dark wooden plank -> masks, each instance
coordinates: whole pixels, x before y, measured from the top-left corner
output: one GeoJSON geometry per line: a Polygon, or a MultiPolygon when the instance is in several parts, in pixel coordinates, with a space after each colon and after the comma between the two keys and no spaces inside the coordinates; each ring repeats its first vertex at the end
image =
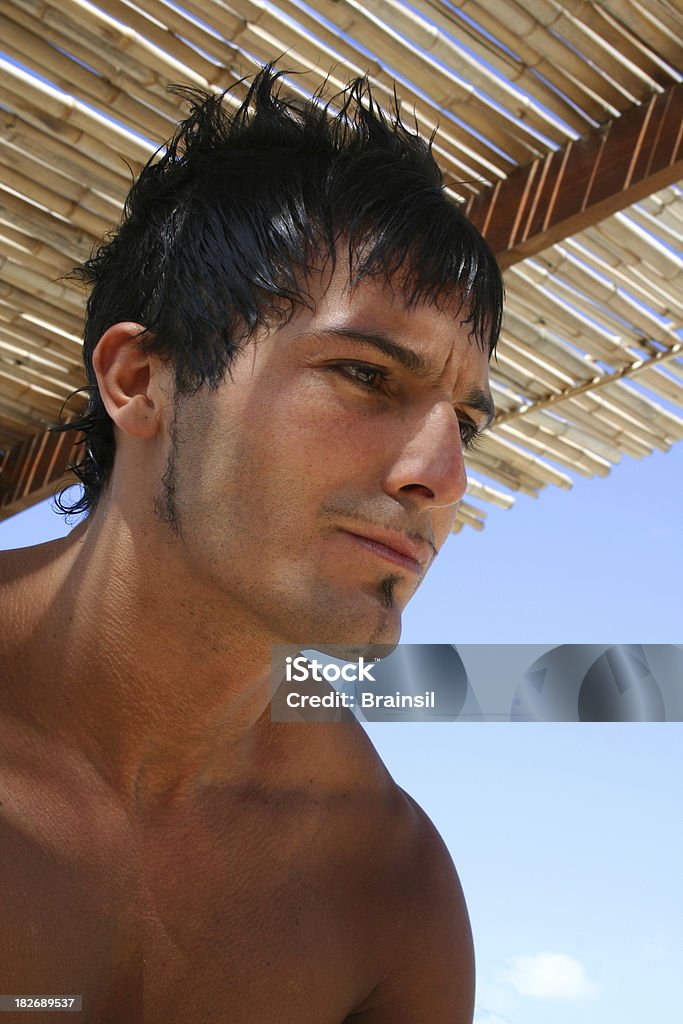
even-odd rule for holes
{"type": "Polygon", "coordinates": [[[55,492],[59,485],[70,482],[66,474],[68,464],[75,459],[80,450],[74,446],[80,435],[47,432],[28,438],[5,453],[0,463],[0,520],[5,518],[55,492]]]}
{"type": "Polygon", "coordinates": [[[627,207],[645,197],[683,178],[683,83],[679,83],[559,150],[516,170],[505,180],[473,197],[466,206],[466,213],[488,239],[503,268],[531,256],[627,207]]]}

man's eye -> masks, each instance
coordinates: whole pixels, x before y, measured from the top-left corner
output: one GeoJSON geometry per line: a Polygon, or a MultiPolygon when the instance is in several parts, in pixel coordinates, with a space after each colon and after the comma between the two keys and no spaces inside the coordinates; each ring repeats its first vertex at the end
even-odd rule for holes
{"type": "Polygon", "coordinates": [[[348,378],[367,390],[371,391],[378,390],[384,381],[386,376],[381,369],[364,364],[352,363],[347,363],[343,364],[338,364],[335,368],[348,378]]]}
{"type": "Polygon", "coordinates": [[[482,437],[481,433],[473,423],[464,420],[460,422],[460,433],[462,444],[464,450],[471,450],[475,448],[482,437]]]}

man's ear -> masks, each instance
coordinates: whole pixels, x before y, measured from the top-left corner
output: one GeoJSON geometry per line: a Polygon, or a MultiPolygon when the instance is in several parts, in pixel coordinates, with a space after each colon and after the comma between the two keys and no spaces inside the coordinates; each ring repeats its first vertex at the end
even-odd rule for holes
{"type": "Polygon", "coordinates": [[[158,433],[161,421],[161,410],[170,402],[171,373],[158,356],[144,352],[140,343],[145,329],[133,322],[122,322],[113,325],[102,335],[93,352],[93,365],[103,403],[114,424],[130,436],[144,440],[152,438],[158,433]]]}

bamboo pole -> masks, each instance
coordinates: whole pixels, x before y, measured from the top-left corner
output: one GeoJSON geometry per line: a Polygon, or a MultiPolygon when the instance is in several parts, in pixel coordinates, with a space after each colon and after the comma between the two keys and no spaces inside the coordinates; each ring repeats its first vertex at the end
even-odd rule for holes
{"type": "Polygon", "coordinates": [[[6,366],[0,364],[0,388],[4,396],[23,402],[27,402],[31,408],[42,411],[45,416],[49,417],[53,416],[64,401],[64,394],[34,383],[28,383],[16,374],[8,370],[6,366]]]}
{"type": "MultiPolygon", "coordinates": [[[[452,133],[445,138],[440,126],[437,139],[433,146],[433,151],[444,172],[462,183],[459,194],[468,196],[486,184],[503,178],[500,158],[497,165],[481,154],[487,150],[474,136],[469,137],[467,146],[452,133]],[[450,149],[444,147],[445,141],[450,141],[450,149]]],[[[339,93],[350,79],[363,73],[363,68],[346,65],[338,67],[333,53],[320,44],[303,40],[301,46],[287,46],[287,66],[297,73],[297,81],[306,82],[313,91],[324,82],[318,64],[324,58],[326,67],[335,67],[336,74],[327,73],[325,80],[339,93]]],[[[285,43],[260,27],[245,33],[245,43],[258,58],[265,62],[273,52],[281,52],[285,43]]],[[[412,92],[402,86],[399,107],[409,124],[413,121],[413,114],[418,117],[423,133],[437,128],[440,121],[437,110],[424,115],[424,102],[414,111],[406,101],[406,93],[412,92]]],[[[375,97],[383,100],[388,107],[393,106],[393,90],[383,87],[381,80],[372,77],[371,81],[375,97]]],[[[463,138],[467,132],[460,132],[463,138]]]]}
{"type": "Polygon", "coordinates": [[[457,514],[459,518],[479,531],[484,528],[484,520],[488,513],[483,509],[481,509],[467,501],[461,500],[458,506],[457,514]]]}
{"type": "Polygon", "coordinates": [[[571,344],[584,353],[590,353],[591,361],[598,359],[608,362],[624,357],[624,350],[619,337],[600,328],[566,302],[561,300],[546,289],[540,288],[525,274],[520,274],[514,287],[508,287],[508,306],[533,326],[542,329],[548,328],[552,333],[562,338],[565,344],[571,344]]]}
{"type": "MultiPolygon", "coordinates": [[[[3,163],[2,177],[4,186],[24,196],[34,204],[38,204],[51,213],[59,215],[90,236],[93,244],[111,225],[111,221],[91,212],[83,207],[77,200],[70,200],[35,181],[3,163]]],[[[86,197],[89,190],[84,189],[86,197]]]]}
{"type": "Polygon", "coordinates": [[[43,386],[65,398],[77,387],[73,382],[54,368],[38,364],[28,356],[19,357],[0,342],[0,366],[12,373],[15,379],[24,381],[29,384],[33,383],[43,386]]]}
{"type": "Polygon", "coordinates": [[[51,370],[63,379],[68,381],[74,389],[84,386],[85,380],[83,365],[75,364],[66,357],[63,351],[56,346],[46,347],[39,339],[28,337],[20,331],[0,324],[0,348],[11,358],[20,362],[28,360],[36,367],[45,366],[46,371],[51,370]]]}
{"type": "MultiPolygon", "coordinates": [[[[424,101],[413,106],[408,102],[413,91],[402,84],[398,108],[409,125],[416,116],[423,132],[427,134],[438,127],[437,137],[433,147],[434,154],[446,175],[454,178],[456,183],[461,183],[459,195],[468,196],[488,184],[504,177],[503,167],[512,167],[511,162],[501,158],[486,140],[481,140],[464,129],[458,130],[459,137],[452,131],[447,133],[443,127],[445,120],[437,108],[425,113],[424,101]]],[[[313,92],[323,83],[312,47],[303,48],[307,53],[290,45],[287,49],[287,65],[297,76],[296,81],[308,85],[313,92]]],[[[259,28],[246,34],[245,43],[258,58],[265,62],[273,52],[280,52],[285,44],[259,28]]],[[[348,81],[364,69],[347,66],[339,69],[341,77],[325,76],[339,93],[348,81]]],[[[389,108],[393,105],[393,91],[382,87],[383,74],[379,80],[372,76],[371,82],[376,98],[382,97],[389,108]]],[[[330,66],[334,63],[328,53],[330,66]]],[[[321,48],[318,44],[317,51],[319,57],[321,48]]]]}
{"type": "MultiPolygon", "coordinates": [[[[553,405],[593,393],[599,388],[604,388],[626,378],[634,378],[640,375],[645,371],[676,357],[683,349],[683,344],[678,342],[667,352],[658,353],[647,360],[639,360],[612,373],[599,375],[592,380],[583,382],[570,388],[563,392],[550,396],[546,399],[531,406],[523,406],[514,413],[504,414],[496,417],[491,428],[502,422],[508,422],[520,415],[524,415],[530,410],[536,411],[541,408],[546,409],[553,405]]],[[[597,396],[593,394],[592,397],[597,400],[597,396]]]]}
{"type": "MultiPolygon", "coordinates": [[[[88,18],[90,25],[107,40],[118,37],[118,42],[130,50],[134,48],[145,51],[145,60],[152,50],[151,43],[163,57],[163,70],[166,75],[180,74],[186,77],[195,76],[198,84],[204,87],[212,82],[218,84],[220,71],[215,64],[162,25],[156,23],[144,13],[118,0],[97,0],[97,14],[88,18]]],[[[62,0],[70,11],[78,8],[81,18],[86,9],[81,0],[62,0]]],[[[226,85],[234,81],[231,75],[226,85]]]]}
{"type": "MultiPolygon", "coordinates": [[[[519,405],[497,415],[494,424],[532,415],[558,402],[563,402],[560,411],[563,416],[583,426],[591,436],[593,445],[624,445],[627,452],[638,456],[651,450],[656,439],[651,436],[646,442],[640,434],[633,436],[633,417],[621,412],[598,395],[595,400],[598,404],[587,405],[585,401],[581,402],[576,398],[594,387],[592,381],[584,383],[550,395],[542,393],[542,388],[536,387],[529,391],[529,401],[524,405],[519,405]]],[[[605,453],[611,461],[618,461],[608,449],[605,453]]],[[[556,425],[556,433],[564,429],[556,425]]]]}
{"type": "Polygon", "coordinates": [[[680,182],[678,185],[671,185],[648,197],[642,200],[641,204],[646,207],[649,211],[656,215],[668,210],[672,212],[678,207],[678,220],[683,219],[683,211],[681,211],[681,202],[683,199],[683,187],[680,182]]]}
{"type": "Polygon", "coordinates": [[[498,353],[498,358],[496,366],[496,375],[504,373],[511,385],[519,393],[541,397],[550,393],[560,393],[568,384],[567,380],[562,380],[559,374],[553,375],[547,370],[532,368],[531,360],[525,360],[522,354],[514,351],[509,343],[498,353]]]}
{"type": "Polygon", "coordinates": [[[670,448],[670,443],[650,429],[649,425],[643,423],[618,407],[611,399],[611,394],[607,393],[596,396],[588,392],[574,400],[586,410],[617,426],[622,434],[643,447],[646,454],[655,449],[666,451],[670,448]]]}
{"type": "Polygon", "coordinates": [[[553,460],[568,469],[589,478],[596,475],[605,476],[609,473],[609,464],[592,456],[589,452],[563,440],[522,419],[518,419],[514,424],[502,424],[499,429],[501,434],[512,442],[532,451],[542,458],[553,460]]]}
{"type": "Polygon", "coordinates": [[[16,253],[17,262],[23,257],[35,269],[40,269],[48,279],[53,280],[60,278],[70,273],[73,268],[73,263],[56,249],[6,223],[0,222],[0,243],[4,246],[11,246],[16,253]]]}
{"type": "Polygon", "coordinates": [[[580,49],[563,42],[524,7],[512,0],[480,0],[475,4],[468,4],[455,0],[455,6],[471,9],[474,17],[481,21],[479,12],[484,11],[490,16],[487,25],[494,35],[538,72],[557,84],[555,69],[560,69],[565,77],[564,90],[568,95],[568,81],[578,94],[575,101],[597,121],[607,120],[618,113],[623,103],[623,92],[582,57],[580,49]],[[586,102],[594,104],[590,108],[586,106],[586,102]],[[533,57],[537,53],[541,59],[533,57]]]}
{"type": "MultiPolygon", "coordinates": [[[[54,28],[65,36],[77,40],[87,40],[90,49],[106,55],[113,65],[127,58],[125,66],[128,72],[147,81],[155,75],[165,82],[184,81],[206,88],[209,80],[206,73],[211,71],[213,64],[194,50],[189,51],[180,40],[168,40],[169,49],[183,56],[179,59],[128,27],[127,22],[132,16],[127,13],[122,23],[111,17],[101,8],[76,0],[13,0],[16,5],[40,17],[47,27],[54,28]],[[182,59],[191,59],[191,67],[182,59]]],[[[125,10],[134,13],[130,7],[125,10]]]]}
{"type": "MultiPolygon", "coordinates": [[[[124,92],[50,45],[33,32],[11,19],[12,8],[8,8],[8,17],[0,12],[0,36],[3,40],[3,51],[24,64],[29,63],[34,70],[53,84],[87,102],[99,105],[106,111],[135,130],[152,134],[153,138],[165,138],[173,131],[173,122],[124,92]]],[[[40,25],[37,21],[35,25],[38,30],[40,25]]]]}
{"type": "MultiPolygon", "coordinates": [[[[434,104],[463,118],[467,125],[505,151],[517,162],[522,162],[531,154],[538,152],[538,144],[533,134],[522,125],[513,124],[507,115],[494,113],[491,106],[478,97],[473,88],[426,55],[417,57],[414,47],[360,6],[348,0],[318,0],[316,7],[317,12],[338,24],[342,32],[362,38],[368,48],[379,48],[385,60],[418,88],[432,96],[434,104]]],[[[240,10],[241,0],[236,0],[233,7],[240,10]]]]}
{"type": "Polygon", "coordinates": [[[514,504],[514,498],[486,484],[469,474],[468,475],[467,493],[478,499],[495,505],[504,509],[510,509],[514,504]]]}
{"type": "Polygon", "coordinates": [[[0,320],[6,329],[10,329],[24,335],[29,338],[33,338],[48,347],[52,346],[63,351],[66,357],[77,365],[82,364],[82,342],[81,338],[56,325],[52,325],[47,321],[31,312],[20,309],[13,300],[17,297],[10,291],[10,302],[0,296],[0,320]]]}
{"type": "Polygon", "coordinates": [[[681,435],[682,422],[637,393],[617,388],[612,379],[612,388],[608,394],[594,395],[595,388],[583,386],[569,388],[563,392],[536,399],[533,403],[499,415],[494,423],[504,422],[526,416],[528,411],[533,411],[562,402],[561,413],[570,418],[574,413],[572,405],[566,404],[579,396],[585,396],[583,401],[578,402],[579,408],[594,413],[595,421],[587,424],[594,434],[603,423],[611,424],[617,434],[624,432],[635,440],[635,444],[651,449],[670,436],[673,440],[681,435]]]}
{"type": "Polygon", "coordinates": [[[93,189],[97,190],[114,201],[122,204],[132,180],[129,168],[120,159],[118,171],[114,171],[79,151],[75,146],[67,144],[49,133],[49,129],[40,129],[16,113],[7,114],[3,122],[5,140],[16,148],[29,154],[41,163],[53,166],[63,174],[76,180],[86,179],[93,189]]]}
{"type": "MultiPolygon", "coordinates": [[[[574,383],[575,375],[570,375],[552,361],[552,354],[549,359],[546,354],[517,341],[512,332],[506,330],[504,344],[501,348],[501,353],[514,361],[516,365],[526,370],[534,379],[543,384],[548,384],[553,390],[560,390],[574,383]]],[[[580,376],[585,377],[589,368],[583,363],[580,372],[580,376]]]]}
{"type": "MultiPolygon", "coordinates": [[[[570,13],[570,7],[576,4],[559,3],[554,0],[524,0],[525,10],[540,23],[550,27],[555,34],[559,35],[580,53],[590,55],[595,64],[623,93],[631,102],[635,99],[641,99],[648,95],[657,84],[602,35],[594,30],[582,19],[570,13]]],[[[585,5],[579,0],[579,8],[585,5]]]]}
{"type": "Polygon", "coordinates": [[[597,230],[603,238],[630,254],[634,261],[643,263],[658,276],[670,282],[683,283],[683,260],[668,250],[651,235],[638,226],[625,215],[620,213],[602,222],[597,230]]]}
{"type": "Polygon", "coordinates": [[[653,216],[636,205],[627,210],[629,219],[644,231],[657,237],[658,241],[662,241],[671,248],[680,252],[683,248],[683,231],[672,228],[660,217],[653,216]]]}
{"type": "Polygon", "coordinates": [[[83,382],[83,367],[82,360],[78,361],[70,358],[68,354],[51,340],[42,337],[38,340],[13,326],[0,324],[0,347],[11,353],[13,357],[21,359],[28,358],[36,365],[44,365],[57,371],[67,379],[74,382],[74,386],[80,386],[83,382]]]}
{"type": "Polygon", "coordinates": [[[536,498],[543,486],[535,479],[520,470],[507,459],[490,453],[480,448],[471,458],[471,464],[478,473],[495,481],[513,491],[523,493],[530,497],[536,498]]]}
{"type": "MultiPolygon", "coordinates": [[[[611,385],[608,393],[612,407],[624,413],[637,422],[645,424],[647,432],[656,438],[660,437],[664,440],[672,440],[683,437],[683,421],[658,405],[646,395],[630,386],[620,379],[611,385]]],[[[642,383],[639,378],[638,384],[642,383]]]]}
{"type": "Polygon", "coordinates": [[[521,449],[502,436],[500,432],[493,430],[485,435],[485,439],[482,443],[484,452],[487,456],[506,460],[508,466],[515,467],[522,472],[539,488],[548,483],[552,483],[565,489],[570,489],[572,485],[571,478],[543,460],[521,449]]]}
{"type": "MultiPolygon", "coordinates": [[[[0,79],[0,101],[14,113],[19,112],[23,119],[34,125],[38,125],[50,135],[56,134],[61,142],[78,149],[93,160],[104,164],[106,168],[137,176],[143,165],[123,147],[114,150],[80,128],[70,123],[67,117],[62,118],[59,114],[44,110],[40,96],[23,89],[20,83],[6,76],[0,79]]],[[[111,137],[112,146],[117,144],[116,137],[111,137]]],[[[0,75],[2,71],[2,62],[0,58],[0,75]]]]}
{"type": "Polygon", "coordinates": [[[0,277],[4,283],[23,290],[53,305],[62,310],[73,314],[75,318],[83,315],[83,299],[76,288],[48,281],[29,267],[20,265],[5,257],[0,262],[0,277]]]}
{"type": "MultiPolygon", "coordinates": [[[[567,141],[567,131],[560,123],[522,93],[488,71],[487,66],[478,61],[443,32],[432,19],[426,20],[412,8],[392,0],[363,0],[362,9],[366,14],[371,13],[376,22],[408,39],[424,53],[432,55],[436,60],[450,68],[459,76],[505,109],[510,117],[523,119],[530,127],[556,142],[562,144],[567,141]]],[[[361,5],[354,0],[344,0],[357,10],[361,5]]]]}
{"type": "Polygon", "coordinates": [[[42,210],[18,196],[0,188],[0,217],[16,229],[33,237],[44,240],[52,248],[60,249],[74,265],[87,258],[92,248],[93,236],[72,226],[68,223],[51,215],[48,211],[42,210]]]}
{"type": "Polygon", "coordinates": [[[618,417],[612,416],[601,407],[576,398],[566,400],[563,405],[562,414],[570,421],[588,430],[599,432],[606,437],[623,452],[635,458],[639,458],[652,453],[652,447],[643,441],[641,437],[632,434],[618,417]]]}
{"type": "MultiPolygon", "coordinates": [[[[681,397],[683,389],[683,370],[679,371],[678,382],[665,374],[658,367],[643,371],[640,377],[639,382],[662,398],[680,407],[682,403],[681,397]]],[[[670,373],[673,369],[669,363],[666,368],[670,373]]]]}
{"type": "Polygon", "coordinates": [[[53,123],[72,127],[80,133],[80,139],[87,148],[90,137],[115,151],[124,151],[143,164],[154,153],[154,147],[142,140],[131,132],[119,126],[72,97],[66,98],[55,89],[38,80],[0,57],[0,72],[3,77],[4,89],[11,93],[13,100],[23,105],[26,99],[39,109],[41,119],[51,118],[53,123]]]}
{"type": "Polygon", "coordinates": [[[532,323],[547,324],[551,329],[580,350],[590,353],[591,360],[599,359],[608,362],[621,360],[628,351],[619,335],[597,324],[593,317],[588,317],[582,313],[571,303],[555,294],[547,288],[537,284],[529,274],[525,266],[524,271],[519,270],[517,275],[519,286],[511,296],[511,301],[532,323]]]}
{"type": "Polygon", "coordinates": [[[496,380],[518,393],[523,392],[527,400],[540,401],[547,397],[549,388],[532,378],[522,375],[513,361],[500,356],[496,366],[495,375],[496,380]]]}
{"type": "Polygon", "coordinates": [[[586,358],[578,355],[567,343],[565,339],[552,334],[539,319],[533,322],[527,319],[524,314],[528,307],[517,299],[516,293],[510,292],[508,305],[505,315],[505,326],[501,346],[507,344],[507,339],[547,360],[570,378],[583,378],[594,370],[594,363],[588,363],[586,358]]]}
{"type": "Polygon", "coordinates": [[[33,434],[42,427],[52,426],[55,420],[35,406],[29,400],[17,401],[11,396],[3,393],[2,384],[0,380],[0,412],[4,426],[5,417],[15,424],[22,439],[33,434]]]}
{"type": "Polygon", "coordinates": [[[598,5],[604,7],[618,19],[628,25],[630,31],[653,51],[663,56],[675,66],[680,57],[680,45],[681,33],[680,26],[671,30],[670,26],[661,20],[661,11],[650,13],[656,0],[648,0],[647,4],[633,3],[629,0],[594,0],[598,5]]]}
{"type": "MultiPolygon", "coordinates": [[[[435,25],[448,36],[457,39],[463,38],[468,50],[482,63],[491,64],[499,74],[515,87],[522,89],[524,93],[539,101],[573,130],[582,135],[588,128],[590,123],[586,116],[580,113],[577,107],[566,100],[560,91],[556,93],[548,89],[538,76],[531,71],[531,63],[521,58],[517,48],[512,52],[499,45],[492,45],[493,40],[476,29],[471,23],[456,19],[450,9],[441,4],[434,4],[427,0],[415,0],[411,6],[431,24],[435,25]]],[[[532,60],[539,61],[538,55],[534,55],[532,60]]]]}
{"type": "Polygon", "coordinates": [[[42,299],[24,291],[18,287],[0,279],[0,299],[13,305],[24,314],[31,314],[35,317],[75,335],[81,329],[82,323],[81,319],[70,314],[42,299]]]}
{"type": "Polygon", "coordinates": [[[555,436],[563,437],[590,452],[603,462],[612,465],[620,462],[622,453],[619,448],[605,440],[594,431],[584,430],[579,426],[564,419],[560,419],[551,412],[541,408],[535,412],[531,411],[524,415],[522,422],[526,421],[544,426],[550,432],[555,436]]]}
{"type": "MultiPolygon", "coordinates": [[[[160,80],[159,75],[149,67],[149,62],[141,64],[131,58],[123,51],[118,52],[114,61],[110,60],[111,50],[103,51],[97,39],[78,20],[70,19],[61,11],[27,0],[12,0],[11,13],[13,20],[29,31],[39,34],[48,34],[50,42],[76,60],[88,66],[113,87],[149,106],[152,110],[173,122],[177,119],[178,103],[164,93],[159,96],[152,93],[160,80]]],[[[163,81],[168,82],[168,76],[164,76],[163,81]]]]}
{"type": "Polygon", "coordinates": [[[0,234],[0,276],[2,272],[2,267],[7,260],[21,268],[25,268],[38,275],[38,279],[54,283],[61,276],[56,273],[51,265],[44,263],[39,259],[32,257],[24,250],[19,250],[17,246],[9,242],[0,234]]]}
{"type": "Polygon", "coordinates": [[[615,290],[622,289],[621,294],[626,294],[630,304],[634,299],[641,304],[649,304],[661,316],[675,316],[679,319],[683,319],[683,296],[679,298],[670,291],[666,291],[659,286],[655,288],[650,281],[641,282],[635,275],[625,272],[618,267],[609,266],[592,248],[587,248],[580,237],[565,240],[566,251],[591,265],[598,273],[612,281],[615,290]]]}
{"type": "Polygon", "coordinates": [[[565,6],[594,32],[598,36],[604,39],[620,54],[645,73],[652,82],[660,84],[663,79],[673,82],[677,80],[675,72],[671,65],[643,43],[639,37],[631,32],[610,13],[606,6],[600,7],[594,6],[594,0],[573,0],[569,2],[565,1],[565,6]]]}
{"type": "Polygon", "coordinates": [[[609,289],[565,253],[555,255],[550,249],[544,256],[543,262],[547,265],[547,269],[537,264],[533,269],[527,263],[527,269],[537,282],[541,283],[561,300],[565,300],[601,325],[609,332],[621,332],[627,349],[641,339],[643,334],[666,345],[672,344],[676,339],[675,331],[662,324],[639,304],[630,299],[629,295],[617,291],[616,284],[609,289]]]}

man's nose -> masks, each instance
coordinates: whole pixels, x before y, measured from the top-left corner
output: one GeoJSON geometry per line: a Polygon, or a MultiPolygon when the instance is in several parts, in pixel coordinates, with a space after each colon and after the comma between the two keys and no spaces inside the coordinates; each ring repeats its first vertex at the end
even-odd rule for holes
{"type": "Polygon", "coordinates": [[[448,402],[443,401],[434,404],[408,427],[402,437],[403,442],[385,479],[385,491],[399,501],[409,498],[423,509],[454,506],[463,498],[467,484],[460,425],[456,412],[448,402]]]}

